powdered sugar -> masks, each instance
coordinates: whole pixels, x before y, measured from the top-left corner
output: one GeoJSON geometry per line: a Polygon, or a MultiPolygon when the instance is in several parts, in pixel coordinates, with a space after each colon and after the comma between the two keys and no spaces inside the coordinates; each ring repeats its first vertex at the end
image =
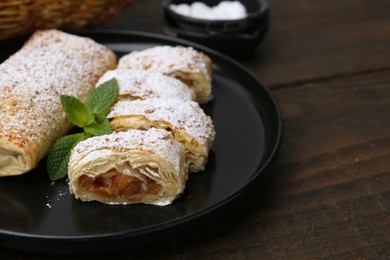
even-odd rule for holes
{"type": "Polygon", "coordinates": [[[210,20],[229,20],[242,19],[246,17],[247,13],[246,7],[239,1],[221,1],[218,5],[214,6],[209,6],[202,2],[195,1],[191,4],[187,4],[183,3],[178,5],[172,4],[170,6],[171,9],[178,14],[194,18],[210,20]]]}
{"type": "Polygon", "coordinates": [[[160,121],[169,123],[173,128],[179,131],[184,131],[195,139],[199,143],[202,145],[206,145],[214,139],[215,133],[211,118],[205,114],[203,110],[200,107],[198,103],[191,101],[183,102],[185,101],[170,99],[147,99],[149,100],[120,101],[113,106],[111,111],[107,117],[110,118],[132,116],[143,116],[147,118],[151,121],[160,121]]]}
{"type": "Polygon", "coordinates": [[[17,146],[22,147],[30,146],[31,152],[40,154],[38,160],[44,156],[48,148],[40,150],[42,147],[33,146],[40,145],[45,139],[49,142],[61,135],[70,127],[66,119],[60,103],[60,95],[63,94],[75,96],[83,99],[104,71],[112,67],[116,61],[113,53],[103,46],[89,39],[63,33],[56,30],[46,30],[36,32],[21,49],[0,65],[0,114],[4,117],[0,121],[0,140],[6,143],[12,143],[17,146]]]}
{"type": "Polygon", "coordinates": [[[119,99],[138,99],[161,98],[168,98],[184,100],[195,100],[195,93],[183,83],[175,78],[167,76],[161,73],[138,70],[130,70],[122,68],[106,72],[98,81],[97,85],[101,84],[115,77],[119,86],[119,99]]]}
{"type": "MultiPolygon", "coordinates": [[[[157,154],[162,158],[165,158],[179,167],[181,159],[180,157],[182,146],[175,141],[170,133],[164,130],[156,129],[151,129],[147,131],[131,129],[125,132],[119,132],[108,135],[92,137],[79,143],[73,150],[71,155],[70,162],[78,161],[92,152],[94,152],[94,158],[98,157],[105,152],[105,149],[123,151],[135,149],[145,151],[150,151],[157,154]]],[[[179,168],[176,168],[177,172],[181,172],[179,168]]]]}
{"type": "Polygon", "coordinates": [[[125,68],[141,70],[156,71],[166,74],[169,74],[177,70],[185,72],[191,72],[195,70],[200,70],[210,81],[210,70],[205,62],[205,56],[191,47],[186,47],[178,46],[174,47],[170,46],[158,46],[138,52],[136,51],[122,57],[119,61],[118,68],[125,68]]]}
{"type": "Polygon", "coordinates": [[[62,202],[63,198],[69,195],[69,189],[67,185],[66,184],[58,183],[53,183],[50,185],[54,186],[53,185],[57,186],[53,189],[52,189],[50,193],[47,193],[45,197],[47,202],[46,205],[46,207],[51,208],[57,205],[62,202]]]}
{"type": "Polygon", "coordinates": [[[212,62],[210,58],[203,53],[198,51],[191,47],[175,46],[157,46],[155,47],[146,49],[142,51],[134,51],[122,57],[119,61],[118,68],[126,68],[134,70],[143,70],[153,72],[159,72],[176,78],[180,80],[193,90],[196,95],[196,102],[205,103],[212,99],[211,87],[212,62]]]}

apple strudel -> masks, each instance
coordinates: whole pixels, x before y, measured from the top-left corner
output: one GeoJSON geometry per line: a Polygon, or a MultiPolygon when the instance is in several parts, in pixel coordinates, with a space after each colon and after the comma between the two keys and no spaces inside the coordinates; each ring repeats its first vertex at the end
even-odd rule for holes
{"type": "Polygon", "coordinates": [[[74,148],[70,158],[69,167],[69,181],[70,191],[77,198],[83,201],[90,201],[94,200],[109,204],[126,204],[141,203],[159,205],[168,205],[183,192],[188,175],[188,171],[185,166],[184,149],[182,145],[173,139],[171,133],[160,129],[151,129],[147,131],[133,129],[128,131],[115,133],[108,135],[93,137],[81,142],[74,148]]]}
{"type": "Polygon", "coordinates": [[[176,78],[182,81],[195,91],[198,103],[205,103],[212,98],[211,87],[212,63],[211,59],[205,54],[196,50],[192,47],[174,46],[158,46],[140,51],[135,51],[128,54],[119,59],[118,68],[126,68],[134,70],[139,70],[156,71],[176,78]]]}
{"type": "Polygon", "coordinates": [[[0,66],[0,113],[2,117],[0,121],[0,176],[19,175],[33,169],[46,154],[49,148],[54,141],[69,130],[71,126],[63,111],[60,101],[60,94],[71,95],[83,99],[94,86],[99,78],[106,70],[111,69],[116,66],[116,58],[114,53],[107,48],[87,38],[72,35],[55,30],[42,30],[36,32],[24,45],[20,50],[3,62],[0,66]]]}
{"type": "Polygon", "coordinates": [[[111,70],[106,72],[99,80],[97,84],[98,85],[107,81],[113,78],[116,78],[119,88],[119,99],[126,99],[133,100],[138,99],[161,98],[168,98],[186,100],[195,100],[195,92],[178,79],[168,76],[158,72],[150,72],[142,70],[131,70],[122,68],[122,69],[111,70]]]}
{"type": "Polygon", "coordinates": [[[125,100],[117,102],[112,108],[108,116],[111,121],[111,125],[114,131],[126,131],[129,129],[148,129],[157,128],[171,131],[176,140],[183,144],[186,149],[186,158],[190,172],[203,171],[207,162],[208,154],[215,136],[215,132],[212,119],[204,113],[197,102],[191,101],[184,102],[180,100],[162,99],[148,99],[146,100],[139,100],[131,101],[125,100]]]}

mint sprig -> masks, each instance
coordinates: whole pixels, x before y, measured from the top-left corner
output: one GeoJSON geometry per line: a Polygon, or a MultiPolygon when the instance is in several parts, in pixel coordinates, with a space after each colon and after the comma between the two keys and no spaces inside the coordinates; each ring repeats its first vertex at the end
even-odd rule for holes
{"type": "Polygon", "coordinates": [[[108,120],[107,115],[117,98],[119,90],[117,80],[114,78],[100,85],[89,92],[85,102],[83,103],[75,97],[65,95],[61,95],[61,103],[68,118],[72,123],[74,125],[83,129],[83,133],[72,134],[61,137],[53,144],[49,150],[47,161],[47,167],[49,178],[53,181],[61,179],[67,176],[68,172],[68,165],[72,149],[80,142],[92,136],[98,136],[112,133],[112,129],[108,120]]]}
{"type": "Polygon", "coordinates": [[[80,100],[73,96],[61,95],[60,100],[61,98],[61,103],[68,118],[74,125],[82,128],[95,122],[95,118],[94,116],[80,100]]]}
{"type": "Polygon", "coordinates": [[[68,168],[68,164],[72,150],[80,141],[87,139],[87,135],[83,133],[79,133],[77,134],[64,136],[56,141],[52,147],[49,150],[47,162],[47,167],[50,179],[53,181],[58,180],[64,178],[67,174],[68,168]]]}
{"type": "Polygon", "coordinates": [[[90,92],[87,97],[85,103],[86,107],[90,110],[95,117],[98,123],[100,123],[106,120],[106,117],[110,110],[112,105],[115,101],[117,97],[118,93],[118,84],[115,78],[102,84],[98,91],[94,91],[95,89],[90,92]]]}

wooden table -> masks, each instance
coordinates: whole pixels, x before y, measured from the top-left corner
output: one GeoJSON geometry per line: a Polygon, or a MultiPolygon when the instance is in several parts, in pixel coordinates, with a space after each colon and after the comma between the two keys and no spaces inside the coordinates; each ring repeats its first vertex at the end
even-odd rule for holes
{"type": "MultiPolygon", "coordinates": [[[[184,241],[172,241],[160,246],[126,252],[117,252],[118,257],[145,259],[313,259],[323,258],[344,259],[390,259],[390,0],[342,0],[335,1],[323,0],[309,1],[303,0],[270,0],[272,25],[264,42],[253,56],[242,62],[248,69],[256,74],[272,91],[279,103],[284,117],[284,140],[280,154],[266,181],[253,193],[251,201],[231,210],[223,219],[209,226],[199,235],[184,241]]],[[[104,27],[163,33],[163,23],[161,1],[149,0],[138,0],[133,7],[104,27]]],[[[33,256],[43,260],[53,257],[2,249],[2,255],[11,258],[33,256]]]]}

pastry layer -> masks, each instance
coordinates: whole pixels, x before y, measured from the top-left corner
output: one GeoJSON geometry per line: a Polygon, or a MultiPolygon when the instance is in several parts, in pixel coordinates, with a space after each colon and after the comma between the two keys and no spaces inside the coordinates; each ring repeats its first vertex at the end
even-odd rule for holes
{"type": "Polygon", "coordinates": [[[89,90],[94,87],[98,79],[106,70],[114,68],[116,64],[116,57],[112,51],[90,39],[68,34],[55,30],[42,30],[35,33],[18,52],[11,56],[0,65],[0,114],[2,118],[0,122],[0,176],[18,175],[33,169],[46,154],[49,148],[54,141],[70,129],[70,123],[67,121],[60,102],[60,94],[76,96],[80,99],[84,99],[89,90]]]}
{"type": "Polygon", "coordinates": [[[134,51],[122,57],[119,61],[118,68],[126,68],[134,70],[139,70],[156,71],[177,78],[189,86],[195,92],[198,103],[204,103],[208,101],[212,98],[211,87],[212,63],[211,59],[207,55],[192,48],[193,47],[171,46],[159,46],[139,51],[134,51]]]}
{"type": "Polygon", "coordinates": [[[70,192],[83,201],[95,200],[109,204],[124,204],[141,203],[159,205],[168,205],[183,192],[188,175],[185,165],[184,149],[182,145],[174,140],[170,132],[158,129],[151,129],[147,131],[139,130],[131,130],[103,136],[93,137],[79,143],[73,150],[69,164],[69,180],[70,192]]]}
{"type": "Polygon", "coordinates": [[[124,99],[133,100],[140,99],[161,98],[178,99],[187,101],[188,100],[195,100],[196,96],[192,89],[178,79],[168,76],[158,72],[150,72],[142,70],[131,70],[122,68],[122,69],[111,70],[106,72],[99,80],[97,84],[98,85],[114,78],[118,81],[119,89],[119,99],[124,99]]]}
{"type": "Polygon", "coordinates": [[[169,99],[149,99],[145,100],[139,100],[131,101],[125,100],[117,102],[112,108],[108,116],[111,121],[111,125],[114,131],[126,131],[129,129],[145,129],[157,128],[171,131],[176,140],[183,144],[186,149],[186,158],[188,165],[190,171],[194,172],[204,170],[207,160],[209,151],[213,142],[215,136],[215,132],[212,119],[204,113],[197,102],[191,101],[185,101],[169,99]]]}

